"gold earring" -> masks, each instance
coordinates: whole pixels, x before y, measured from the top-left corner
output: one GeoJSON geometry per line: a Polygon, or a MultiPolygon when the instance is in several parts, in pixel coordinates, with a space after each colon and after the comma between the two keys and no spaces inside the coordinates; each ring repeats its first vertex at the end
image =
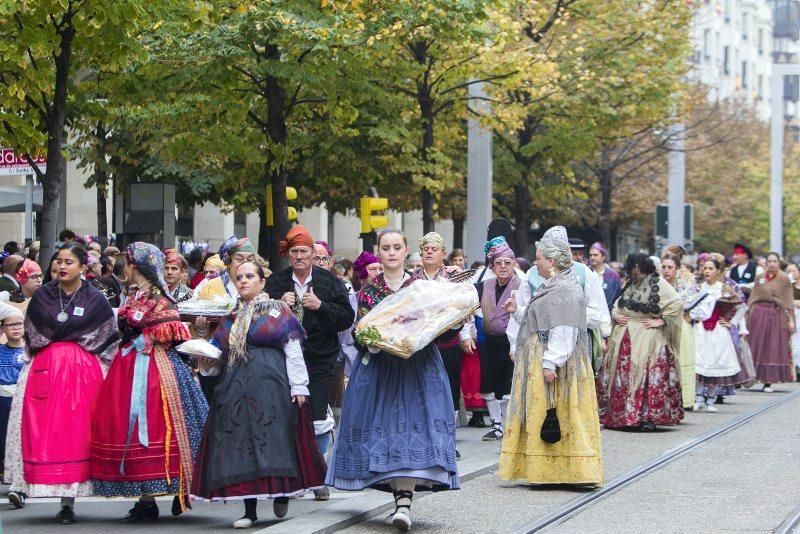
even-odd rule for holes
{"type": "Polygon", "coordinates": [[[550,277],[554,277],[556,273],[554,267],[550,267],[549,270],[550,277]]]}

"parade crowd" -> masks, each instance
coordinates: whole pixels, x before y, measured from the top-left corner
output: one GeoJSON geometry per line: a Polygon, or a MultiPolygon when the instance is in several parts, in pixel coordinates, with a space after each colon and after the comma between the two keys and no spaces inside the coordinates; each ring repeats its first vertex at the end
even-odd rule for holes
{"type": "Polygon", "coordinates": [[[501,441],[498,478],[528,484],[569,484],[596,487],[605,483],[599,429],[645,432],[680,424],[686,410],[708,413],[723,410],[740,388],[756,387],[770,394],[774,384],[796,381],[800,347],[796,326],[800,301],[800,269],[774,253],[757,259],[745,244],[689,258],[681,247],[669,246],[659,258],[634,252],[622,264],[610,263],[604,243],[588,246],[559,226],[548,229],[537,243],[534,263],[516,256],[503,232],[489,232],[484,257],[469,264],[461,250],[448,251],[442,236],[430,232],[413,246],[398,229],[379,233],[376,251],[365,251],[349,262],[297,224],[280,244],[290,267],[272,272],[247,238],[231,237],[213,254],[198,246],[187,255],[138,241],[120,249],[62,231],[55,255],[11,241],[4,246],[0,284],[0,457],[10,504],[23,509],[28,498],[61,497],[57,523],[76,523],[75,497],[137,497],[123,523],[153,522],[160,518],[156,497],[173,496],[171,514],[177,516],[202,502],[242,500],[244,514],[232,526],[246,529],[257,523],[257,500],[271,499],[274,516],[285,517],[291,499],[312,491],[316,500],[328,500],[330,487],[350,492],[370,488],[394,493],[395,508],[385,522],[408,531],[415,492],[460,489],[456,435],[458,423],[486,429],[483,441],[501,441]],[[386,299],[423,280],[474,286],[478,305],[407,359],[354,335],[355,325],[386,299]]]}

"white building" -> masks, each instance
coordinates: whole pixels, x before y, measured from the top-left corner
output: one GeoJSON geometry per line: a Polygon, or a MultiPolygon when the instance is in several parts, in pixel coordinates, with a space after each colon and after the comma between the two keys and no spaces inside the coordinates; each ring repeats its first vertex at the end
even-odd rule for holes
{"type": "MultiPolygon", "coordinates": [[[[769,0],[773,10],[774,27],[773,32],[773,63],[800,63],[800,2],[793,0],[769,0]]],[[[798,103],[800,96],[800,89],[797,76],[786,76],[784,80],[784,115],[791,128],[796,132],[800,129],[800,110],[798,103]]]]}
{"type": "Polygon", "coordinates": [[[772,8],[767,0],[705,0],[697,4],[692,30],[694,50],[690,80],[702,83],[709,88],[709,99],[716,100],[735,99],[755,106],[760,117],[765,120],[770,116],[769,100],[773,42],[772,37],[773,25],[772,8]]]}

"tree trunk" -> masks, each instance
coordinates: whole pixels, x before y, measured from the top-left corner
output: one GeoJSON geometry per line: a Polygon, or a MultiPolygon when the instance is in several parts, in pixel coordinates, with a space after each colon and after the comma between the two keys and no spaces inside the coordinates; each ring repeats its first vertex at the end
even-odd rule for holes
{"type": "Polygon", "coordinates": [[[611,239],[611,221],[612,201],[613,181],[612,170],[605,168],[599,169],[598,176],[600,185],[601,199],[600,212],[598,222],[598,229],[603,243],[607,246],[613,247],[611,250],[615,247],[611,239]]]}
{"type": "Polygon", "coordinates": [[[453,249],[462,249],[463,251],[464,245],[464,229],[465,221],[464,217],[453,217],[453,230],[454,234],[453,241],[453,249]]]}
{"type": "Polygon", "coordinates": [[[65,179],[66,171],[65,161],[62,153],[65,137],[64,127],[66,112],[68,87],[73,41],[75,31],[72,20],[73,12],[70,10],[65,13],[59,26],[59,34],[61,38],[59,52],[55,59],[56,72],[55,77],[54,97],[47,115],[47,167],[43,181],[43,191],[41,253],[41,258],[49,258],[54,249],[58,233],[58,215],[62,183],[65,179]]]}
{"type": "MultiPolygon", "coordinates": [[[[259,210],[259,229],[258,254],[263,258],[268,259],[270,252],[271,235],[272,227],[267,225],[266,206],[262,204],[259,210]]],[[[270,264],[270,269],[272,269],[272,264],[270,264]]]]}
{"type": "MultiPolygon", "coordinates": [[[[286,259],[280,255],[279,248],[280,240],[284,239],[289,229],[286,192],[287,180],[287,171],[285,165],[281,162],[278,166],[273,165],[274,151],[268,154],[267,175],[272,186],[273,214],[274,225],[271,230],[267,256],[272,270],[279,270],[287,265],[286,259]]],[[[285,89],[277,78],[268,75],[265,82],[266,88],[264,96],[267,102],[267,136],[272,144],[285,146],[287,138],[285,99],[285,89]]],[[[277,45],[271,44],[266,46],[266,58],[275,61],[280,60],[280,50],[277,45]]],[[[286,152],[282,149],[281,154],[286,152]]]]}
{"type": "MultiPolygon", "coordinates": [[[[96,163],[95,167],[93,181],[96,187],[97,231],[98,239],[102,247],[107,247],[108,241],[107,206],[106,202],[108,197],[108,174],[104,167],[100,167],[96,163]]],[[[98,123],[95,133],[97,140],[96,153],[97,161],[105,163],[106,151],[107,133],[102,123],[98,123]]]]}
{"type": "MultiPolygon", "coordinates": [[[[422,120],[422,135],[421,158],[424,162],[429,163],[429,151],[434,147],[434,123],[435,117],[432,90],[429,81],[430,68],[429,67],[417,82],[417,98],[422,120]]],[[[425,185],[422,189],[422,203],[423,233],[435,231],[433,201],[433,194],[425,185]]],[[[418,41],[412,45],[413,53],[417,62],[423,66],[429,64],[428,49],[428,43],[424,41],[418,41]]],[[[426,178],[435,179],[435,175],[426,171],[426,178]]]]}
{"type": "Polygon", "coordinates": [[[530,195],[526,184],[518,184],[514,186],[514,197],[515,201],[514,212],[515,225],[514,232],[514,251],[516,256],[529,258],[529,230],[531,225],[530,202],[530,195]]]}

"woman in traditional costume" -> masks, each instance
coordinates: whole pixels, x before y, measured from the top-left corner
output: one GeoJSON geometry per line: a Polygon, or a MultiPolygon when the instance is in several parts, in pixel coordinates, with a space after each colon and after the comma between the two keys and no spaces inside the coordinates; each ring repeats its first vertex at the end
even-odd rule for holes
{"type": "Polygon", "coordinates": [[[714,306],[714,299],[709,297],[707,293],[701,291],[700,286],[695,283],[693,276],[681,276],[681,265],[679,256],[667,254],[661,258],[663,278],[675,288],[679,295],[683,304],[684,310],[678,359],[680,367],[680,376],[682,400],[684,409],[693,409],[695,402],[695,336],[692,324],[695,320],[707,317],[710,313],[714,306]]]}
{"type": "MultiPolygon", "coordinates": [[[[448,376],[435,343],[431,343],[406,360],[383,351],[361,348],[349,381],[342,410],[339,432],[325,482],[329,486],[344,490],[358,491],[368,487],[393,492],[395,499],[395,511],[386,520],[402,530],[408,530],[412,523],[410,510],[414,491],[459,489],[460,485],[456,465],[455,436],[455,420],[448,376]]],[[[378,236],[378,251],[384,270],[371,284],[358,292],[358,317],[362,317],[384,299],[419,279],[415,274],[403,270],[404,260],[408,250],[406,239],[400,231],[386,230],[378,236]]]]}
{"type": "Polygon", "coordinates": [[[699,290],[708,296],[695,317],[697,321],[694,326],[696,373],[696,385],[694,411],[718,412],[714,405],[717,398],[735,394],[735,387],[747,380],[746,369],[740,356],[741,346],[745,343],[740,337],[739,325],[746,309],[744,302],[744,295],[736,283],[725,277],[724,266],[724,258],[716,254],[710,254],[702,265],[704,280],[699,290]]]}
{"type": "Polygon", "coordinates": [[[263,268],[250,260],[239,265],[234,277],[240,299],[232,314],[225,319],[215,333],[214,341],[222,351],[222,359],[215,361],[206,359],[202,364],[203,373],[222,374],[215,388],[192,492],[198,498],[209,501],[244,500],[245,515],[233,523],[233,528],[249,528],[257,521],[257,499],[274,499],[273,510],[277,517],[284,517],[288,510],[289,498],[323,486],[326,466],[316,442],[310,409],[307,403],[309,381],[301,344],[306,334],[290,309],[263,292],[266,281],[263,268]]]}
{"type": "Polygon", "coordinates": [[[123,338],[123,344],[100,391],[105,406],[95,414],[92,439],[92,473],[96,481],[96,494],[106,497],[140,497],[138,502],[121,521],[128,523],[157,520],[160,514],[154,498],[161,495],[176,495],[172,508],[173,516],[186,510],[194,465],[208,408],[201,391],[191,372],[174,348],[176,344],[191,339],[189,331],[181,321],[176,307],[163,276],[165,257],[158,248],[148,243],[136,242],[127,246],[127,277],[132,287],[130,296],[118,312],[119,327],[123,338]]]}
{"type": "Polygon", "coordinates": [[[796,378],[790,347],[790,336],[796,330],[792,284],[787,275],[780,271],[780,256],[774,252],[770,252],[767,257],[766,273],[757,276],[748,301],[747,325],[750,332],[749,342],[756,370],[756,379],[764,384],[763,391],[772,392],[772,383],[793,382],[796,378]]]}
{"type": "Polygon", "coordinates": [[[536,270],[545,281],[532,296],[528,304],[509,297],[503,307],[512,314],[521,325],[516,348],[513,380],[501,451],[498,475],[501,479],[538,484],[570,484],[600,486],[604,480],[600,443],[600,434],[586,319],[586,297],[572,271],[572,254],[564,231],[563,239],[557,236],[547,237],[536,243],[536,270]],[[540,433],[548,408],[555,408],[561,431],[561,439],[555,443],[547,443],[541,439],[540,433]]]}
{"type": "Polygon", "coordinates": [[[61,510],[56,517],[61,524],[73,524],[76,520],[73,508],[74,498],[94,495],[91,460],[92,421],[105,373],[117,350],[119,334],[113,311],[105,297],[81,277],[86,268],[87,252],[80,244],[70,244],[61,249],[56,256],[58,279],[43,286],[35,292],[28,307],[25,323],[25,336],[28,353],[32,359],[20,375],[16,395],[18,402],[12,402],[6,453],[6,478],[12,485],[9,497],[14,505],[24,504],[25,497],[61,497],[61,510]]]}
{"type": "Polygon", "coordinates": [[[28,306],[33,295],[42,285],[43,279],[43,275],[41,267],[35,262],[29,259],[26,259],[17,265],[16,269],[15,278],[19,285],[19,289],[11,294],[11,302],[24,313],[28,306]]]}
{"type": "Polygon", "coordinates": [[[657,425],[670,426],[678,424],[684,416],[677,357],[679,351],[684,309],[680,296],[671,285],[657,274],[653,261],[646,254],[630,254],[625,263],[628,280],[617,301],[612,315],[615,324],[606,354],[599,369],[597,383],[597,395],[600,408],[600,422],[610,429],[633,429],[653,430],[657,425]]]}

